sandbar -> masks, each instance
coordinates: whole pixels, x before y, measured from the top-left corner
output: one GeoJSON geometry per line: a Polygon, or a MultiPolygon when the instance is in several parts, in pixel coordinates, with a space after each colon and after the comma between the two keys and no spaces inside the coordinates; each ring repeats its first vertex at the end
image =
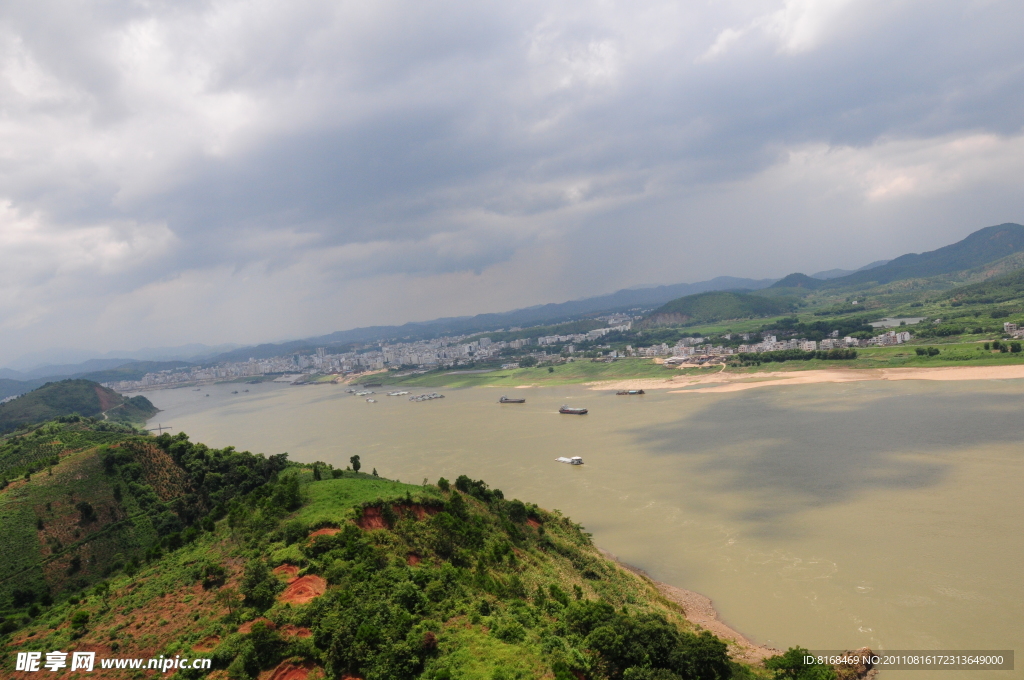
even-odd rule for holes
{"type": "Polygon", "coordinates": [[[666,389],[673,393],[710,393],[733,392],[763,387],[825,383],[836,383],[881,380],[921,380],[944,381],[1024,379],[1024,365],[1004,365],[1000,366],[966,366],[865,369],[824,369],[747,373],[730,373],[720,370],[699,376],[687,375],[678,375],[668,379],[639,379],[586,383],[590,388],[595,390],[666,389]]]}

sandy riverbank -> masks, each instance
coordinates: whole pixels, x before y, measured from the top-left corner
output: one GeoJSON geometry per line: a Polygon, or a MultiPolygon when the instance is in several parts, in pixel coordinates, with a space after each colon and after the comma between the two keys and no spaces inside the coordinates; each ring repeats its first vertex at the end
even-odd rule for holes
{"type": "Polygon", "coordinates": [[[860,369],[832,369],[746,373],[731,373],[720,370],[711,370],[705,375],[678,375],[668,379],[640,379],[586,383],[590,388],[595,390],[654,389],[665,389],[678,393],[687,392],[707,393],[732,392],[769,386],[851,382],[875,380],[922,380],[945,381],[976,380],[1024,379],[1024,365],[1007,365],[1003,366],[961,366],[926,368],[860,369]]]}
{"type": "Polygon", "coordinates": [[[710,632],[721,639],[729,642],[729,653],[734,660],[750,663],[759,663],[765,659],[782,653],[781,650],[756,644],[721,620],[710,599],[704,595],[656,581],[642,570],[622,562],[614,555],[602,549],[601,554],[615,562],[621,567],[654,585],[664,598],[681,606],[687,620],[697,626],[710,632]]]}

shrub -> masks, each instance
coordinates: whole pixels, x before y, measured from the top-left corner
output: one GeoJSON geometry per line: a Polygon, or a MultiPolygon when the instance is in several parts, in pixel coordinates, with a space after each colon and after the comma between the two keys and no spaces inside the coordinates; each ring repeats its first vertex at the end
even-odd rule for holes
{"type": "Polygon", "coordinates": [[[73,629],[79,630],[83,628],[88,624],[90,617],[89,613],[79,609],[72,617],[70,622],[73,629]]]}

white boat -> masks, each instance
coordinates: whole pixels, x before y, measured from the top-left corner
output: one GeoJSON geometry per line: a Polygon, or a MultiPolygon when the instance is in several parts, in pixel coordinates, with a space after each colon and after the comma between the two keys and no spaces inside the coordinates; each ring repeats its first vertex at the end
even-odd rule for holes
{"type": "Polygon", "coordinates": [[[387,396],[402,396],[407,395],[410,393],[407,391],[393,391],[395,392],[391,392],[387,393],[387,396]]]}
{"type": "Polygon", "coordinates": [[[376,403],[376,400],[372,398],[367,398],[366,401],[368,403],[376,403]]]}
{"type": "Polygon", "coordinates": [[[564,463],[572,465],[583,465],[583,461],[582,457],[578,456],[572,457],[560,457],[555,460],[558,462],[564,463]]]}

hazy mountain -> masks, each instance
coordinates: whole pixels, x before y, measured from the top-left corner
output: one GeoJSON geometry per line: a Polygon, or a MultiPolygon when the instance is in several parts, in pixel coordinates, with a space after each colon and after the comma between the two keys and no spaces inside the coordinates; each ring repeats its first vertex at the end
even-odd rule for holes
{"type": "Polygon", "coordinates": [[[785,313],[791,310],[792,306],[788,303],[755,295],[722,291],[716,291],[687,296],[671,301],[651,313],[644,321],[644,326],[673,325],[683,325],[714,322],[731,319],[772,316],[785,313]]]}
{"type": "Polygon", "coordinates": [[[108,359],[90,359],[79,363],[69,364],[47,364],[25,371],[18,371],[10,369],[0,369],[0,377],[10,378],[16,380],[31,380],[45,378],[53,378],[66,377],[78,374],[112,369],[135,361],[124,357],[108,359]]]}
{"type": "Polygon", "coordinates": [[[263,358],[300,351],[319,346],[369,342],[384,338],[433,337],[450,334],[466,334],[513,326],[529,326],[560,322],[586,315],[624,311],[634,308],[652,308],[683,296],[717,290],[758,290],[770,286],[775,279],[753,279],[723,276],[706,281],[625,289],[606,295],[572,301],[539,305],[503,313],[481,314],[477,316],[445,318],[424,322],[413,322],[398,326],[379,326],[359,328],[289,342],[245,347],[213,357],[212,361],[244,361],[251,357],[263,358]]]}
{"type": "Polygon", "coordinates": [[[232,343],[209,346],[198,342],[184,345],[169,347],[145,348],[134,350],[115,350],[103,353],[72,348],[52,348],[27,354],[9,363],[7,368],[0,369],[0,378],[23,379],[35,377],[78,374],[83,372],[113,368],[131,361],[199,361],[242,346],[232,343]]]}
{"type": "Polygon", "coordinates": [[[901,279],[930,277],[974,268],[1000,259],[1017,252],[1024,251],[1024,226],[1012,222],[980,229],[959,242],[925,253],[903,255],[883,265],[838,278],[829,279],[824,287],[837,287],[870,283],[882,284],[901,279]]]}
{"type": "Polygon", "coordinates": [[[825,280],[851,275],[857,272],[864,271],[881,266],[890,262],[892,260],[879,260],[854,270],[834,269],[823,271],[810,275],[813,278],[825,280]]]}
{"type": "Polygon", "coordinates": [[[822,287],[826,285],[824,280],[808,276],[802,273],[793,273],[776,282],[769,288],[800,288],[810,290],[814,290],[822,287]]]}

